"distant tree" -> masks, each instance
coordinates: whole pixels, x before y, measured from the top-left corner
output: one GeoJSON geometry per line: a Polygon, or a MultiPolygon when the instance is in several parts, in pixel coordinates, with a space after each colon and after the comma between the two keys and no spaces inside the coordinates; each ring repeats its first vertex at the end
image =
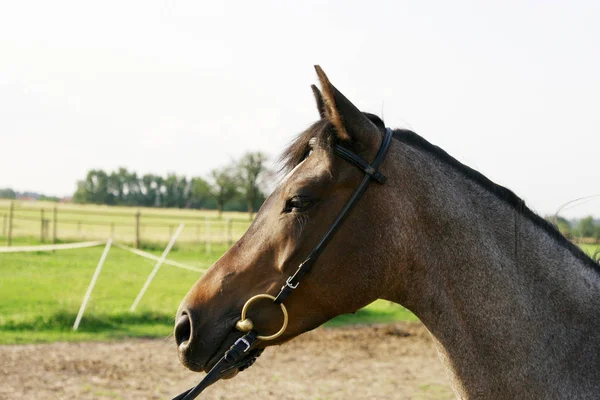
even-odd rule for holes
{"type": "Polygon", "coordinates": [[[111,204],[115,204],[114,194],[109,193],[109,177],[103,170],[90,170],[87,175],[85,180],[77,182],[77,189],[73,197],[74,202],[79,203],[111,204]]]}
{"type": "Polygon", "coordinates": [[[249,152],[244,155],[237,164],[237,178],[239,182],[240,189],[246,200],[247,210],[251,219],[257,204],[257,200],[262,197],[260,189],[261,179],[263,175],[267,172],[266,163],[267,159],[266,155],[260,152],[249,152]]]}
{"type": "Polygon", "coordinates": [[[204,179],[200,177],[195,177],[190,180],[190,188],[189,193],[188,202],[186,206],[190,208],[205,208],[211,198],[211,194],[210,187],[209,183],[204,179]]]}
{"type": "Polygon", "coordinates": [[[579,235],[582,237],[594,237],[596,233],[596,228],[593,217],[591,216],[587,216],[589,217],[584,218],[579,221],[578,228],[579,235]]]}
{"type": "Polygon", "coordinates": [[[200,177],[190,179],[172,173],[164,177],[152,174],[139,175],[122,167],[117,170],[108,172],[94,169],[88,171],[85,178],[77,182],[77,189],[73,196],[73,201],[77,203],[87,203],[152,207],[205,208],[218,209],[220,214],[224,209],[242,211],[246,209],[250,210],[250,203],[256,208],[264,201],[264,196],[259,188],[260,182],[264,174],[264,156],[259,153],[251,153],[234,165],[212,171],[208,181],[200,177]]]}
{"type": "Polygon", "coordinates": [[[182,176],[180,177],[174,174],[169,174],[164,181],[165,193],[165,198],[164,207],[171,207],[184,208],[186,205],[187,195],[189,190],[188,185],[187,178],[182,176]]]}
{"type": "Polygon", "coordinates": [[[150,174],[145,174],[138,182],[140,192],[139,197],[139,201],[138,205],[149,207],[154,206],[157,200],[159,188],[154,175],[150,174]]]}
{"type": "Polygon", "coordinates": [[[113,204],[117,204],[120,205],[124,204],[124,191],[123,174],[127,172],[124,168],[120,168],[119,172],[115,171],[111,172],[108,176],[107,184],[108,186],[108,192],[109,196],[112,200],[113,204]]]}
{"type": "Polygon", "coordinates": [[[128,172],[124,177],[124,183],[123,185],[125,194],[126,204],[131,206],[138,205],[142,205],[143,202],[141,192],[140,180],[135,172],[128,172]]]}
{"type": "Polygon", "coordinates": [[[225,167],[221,169],[215,169],[211,171],[211,179],[212,181],[209,187],[209,191],[215,200],[217,205],[218,215],[220,219],[224,205],[236,195],[237,189],[237,181],[233,167],[225,167]]]}
{"type": "Polygon", "coordinates": [[[6,189],[0,189],[0,198],[9,199],[16,199],[16,192],[13,190],[9,188],[4,188],[6,189]]]}

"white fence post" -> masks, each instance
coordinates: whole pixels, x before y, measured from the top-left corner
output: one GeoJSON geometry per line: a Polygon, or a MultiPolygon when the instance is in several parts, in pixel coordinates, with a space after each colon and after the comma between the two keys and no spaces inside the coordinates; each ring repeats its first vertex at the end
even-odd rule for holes
{"type": "Polygon", "coordinates": [[[101,257],[85,295],[77,316],[75,322],[73,326],[73,330],[77,330],[92,292],[103,265],[107,256],[112,243],[112,239],[108,239],[104,250],[101,257]]]}

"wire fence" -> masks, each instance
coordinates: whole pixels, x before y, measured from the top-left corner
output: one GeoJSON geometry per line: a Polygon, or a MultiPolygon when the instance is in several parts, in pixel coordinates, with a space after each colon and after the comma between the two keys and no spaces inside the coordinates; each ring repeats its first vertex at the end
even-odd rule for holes
{"type": "Polygon", "coordinates": [[[56,243],[61,241],[106,239],[110,238],[126,243],[132,243],[138,249],[142,243],[159,243],[168,242],[180,223],[184,222],[187,226],[178,241],[188,243],[205,243],[208,248],[213,244],[231,244],[242,236],[252,222],[248,219],[225,217],[221,218],[216,215],[211,215],[198,211],[196,215],[179,215],[151,210],[127,212],[65,209],[58,206],[37,208],[20,206],[12,201],[7,208],[0,208],[1,236],[6,239],[4,245],[11,246],[14,238],[25,237],[39,237],[40,243],[56,243]]]}

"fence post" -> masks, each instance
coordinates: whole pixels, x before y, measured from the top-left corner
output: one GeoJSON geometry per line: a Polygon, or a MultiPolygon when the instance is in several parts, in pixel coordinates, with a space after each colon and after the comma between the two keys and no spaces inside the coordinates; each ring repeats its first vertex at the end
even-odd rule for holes
{"type": "Polygon", "coordinates": [[[56,244],[57,238],[57,208],[58,207],[54,206],[53,211],[53,227],[52,244],[56,244]]]}
{"type": "Polygon", "coordinates": [[[8,225],[8,234],[7,245],[10,247],[12,243],[12,232],[13,226],[14,206],[14,201],[11,201],[10,206],[9,216],[8,225]]]}
{"type": "Polygon", "coordinates": [[[208,216],[206,216],[205,219],[205,235],[206,249],[206,253],[210,253],[211,251],[210,232],[210,221],[208,216]]]}
{"type": "Polygon", "coordinates": [[[44,228],[45,223],[44,212],[44,208],[41,208],[41,214],[40,235],[40,242],[43,243],[44,243],[44,228]]]}
{"type": "Polygon", "coordinates": [[[140,248],[140,220],[141,214],[139,209],[135,215],[135,230],[136,234],[135,239],[135,248],[138,249],[140,248]]]}
{"type": "Polygon", "coordinates": [[[111,222],[110,227],[110,238],[112,239],[114,238],[114,234],[115,226],[114,222],[111,222]]]}
{"type": "Polygon", "coordinates": [[[232,244],[232,222],[231,218],[227,218],[227,242],[230,247],[232,244]]]}
{"type": "Polygon", "coordinates": [[[2,236],[6,236],[7,232],[7,214],[3,214],[3,223],[2,236]]]}

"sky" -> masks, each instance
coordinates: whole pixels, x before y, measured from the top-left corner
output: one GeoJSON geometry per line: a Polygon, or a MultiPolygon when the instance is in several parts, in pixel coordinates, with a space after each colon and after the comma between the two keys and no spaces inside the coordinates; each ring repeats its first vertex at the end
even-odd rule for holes
{"type": "MultiPolygon", "coordinates": [[[[600,106],[600,1],[538,1],[369,1],[250,1],[106,1],[100,2],[24,1],[2,2],[0,15],[0,186],[61,196],[71,195],[89,168],[113,170],[122,166],[140,173],[204,176],[248,151],[264,151],[276,160],[286,144],[318,118],[309,86],[318,81],[312,65],[320,63],[334,85],[361,109],[381,115],[388,126],[410,128],[497,183],[511,188],[540,214],[554,214],[562,204],[581,197],[599,195],[600,106]]],[[[565,217],[600,216],[600,196],[563,211],[565,217]]]]}

